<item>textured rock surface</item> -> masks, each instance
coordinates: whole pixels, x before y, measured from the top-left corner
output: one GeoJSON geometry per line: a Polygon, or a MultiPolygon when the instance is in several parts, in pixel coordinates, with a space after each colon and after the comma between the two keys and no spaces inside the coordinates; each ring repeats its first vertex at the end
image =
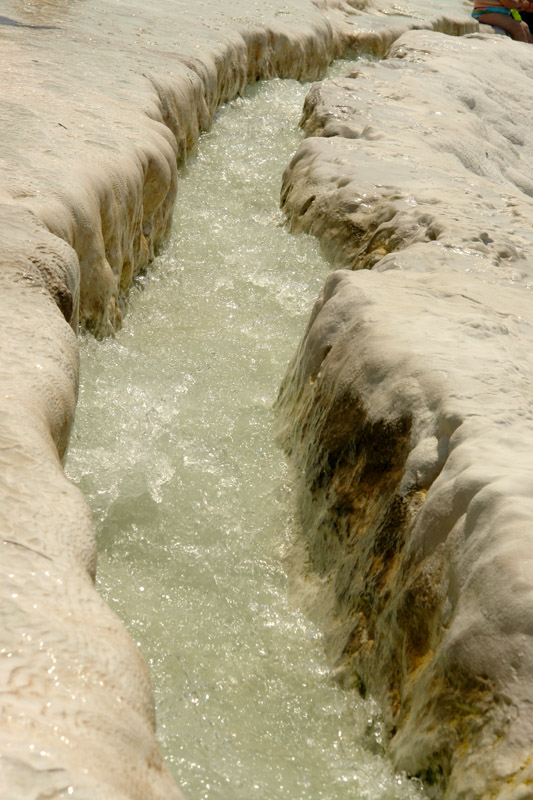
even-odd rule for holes
{"type": "Polygon", "coordinates": [[[305,541],[295,548],[292,569],[296,593],[326,630],[327,648],[341,680],[382,697],[397,766],[421,775],[451,798],[528,798],[532,796],[533,593],[532,352],[533,318],[530,293],[533,281],[531,147],[526,109],[532,103],[533,49],[495,37],[474,35],[461,39],[414,31],[397,40],[386,62],[362,65],[356,76],[315,86],[308,97],[303,122],[308,135],[285,173],[283,200],[293,228],[319,235],[334,264],[342,268],[329,277],[280,393],[280,435],[298,470],[305,541]]]}
{"type": "Polygon", "coordinates": [[[406,28],[419,26],[460,33],[475,27],[460,3],[452,16],[437,4],[414,6],[407,15],[385,5],[363,11],[346,2],[320,0],[199,2],[159,0],[155,3],[45,0],[5,0],[0,18],[2,92],[0,99],[0,242],[2,329],[0,360],[2,552],[1,581],[2,643],[0,649],[2,720],[0,727],[0,795],[9,800],[45,797],[170,799],[179,795],[159,757],[154,736],[153,702],[146,668],[131,639],[94,591],[95,547],[89,514],[83,498],[65,480],[61,464],[73,418],[78,371],[75,335],[78,320],[100,337],[119,327],[124,297],[135,275],[146,267],[166,233],[177,188],[177,165],[192,149],[200,131],[208,127],[218,104],[240,93],[247,81],[272,75],[318,78],[328,61],[349,44],[380,52],[406,28]]]}
{"type": "MultiPolygon", "coordinates": [[[[130,636],[94,591],[95,547],[90,517],[82,496],[66,482],[61,464],[73,418],[77,381],[77,348],[72,328],[80,321],[101,336],[120,324],[119,292],[126,292],[134,275],[145,267],[165,234],[176,192],[177,163],[186,157],[202,128],[207,128],[218,103],[238,93],[249,79],[278,72],[318,75],[339,46],[327,21],[306,2],[300,3],[286,24],[269,32],[254,9],[241,20],[226,21],[211,6],[170,3],[144,9],[142,5],[80,4],[12,4],[4,12],[19,24],[0,24],[2,84],[0,108],[2,174],[0,182],[0,246],[3,334],[0,346],[2,482],[2,603],[0,766],[0,795],[9,800],[45,797],[169,799],[180,795],[159,756],[154,735],[153,701],[146,667],[130,636]],[[309,21],[294,28],[304,11],[309,21]]],[[[275,18],[275,3],[266,15],[275,18]]]]}

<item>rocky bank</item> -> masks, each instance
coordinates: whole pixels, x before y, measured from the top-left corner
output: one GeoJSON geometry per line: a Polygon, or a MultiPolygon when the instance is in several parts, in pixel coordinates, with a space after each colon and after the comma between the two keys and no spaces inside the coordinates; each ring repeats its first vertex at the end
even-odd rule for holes
{"type": "Polygon", "coordinates": [[[531,791],[533,623],[532,475],[532,335],[531,288],[533,284],[531,146],[528,133],[533,50],[499,37],[474,34],[459,39],[428,32],[408,32],[397,40],[382,63],[366,63],[350,77],[317,85],[308,96],[302,122],[307,135],[285,173],[282,200],[293,229],[318,235],[337,270],[328,279],[279,395],[280,437],[296,468],[304,536],[294,549],[291,568],[296,595],[325,631],[328,653],[340,680],[383,699],[392,752],[398,767],[421,776],[440,795],[451,798],[530,798],[531,791]]]}
{"type": "MultiPolygon", "coordinates": [[[[357,93],[341,86],[341,101],[310,100],[308,131],[316,134],[293,164],[283,196],[293,223],[319,234],[340,267],[373,266],[372,273],[338,272],[329,280],[298,361],[282,392],[287,444],[308,472],[302,496],[303,509],[316,508],[306,524],[311,564],[333,614],[323,613],[333,659],[345,676],[384,694],[397,763],[430,779],[440,770],[462,792],[466,774],[476,774],[472,797],[485,791],[477,753],[488,743],[495,751],[490,787],[510,784],[517,793],[528,784],[527,673],[529,663],[527,535],[527,351],[513,344],[527,329],[527,229],[529,160],[514,162],[514,176],[503,176],[498,142],[521,154],[526,146],[519,117],[531,62],[523,47],[481,37],[462,40],[420,33],[403,38],[369,84],[370,96],[387,76],[392,84],[400,62],[426,75],[426,112],[449,116],[449,148],[432,160],[423,146],[424,125],[409,104],[416,95],[416,75],[406,89],[390,86],[389,109],[376,104],[377,117],[361,127],[357,93]],[[483,114],[481,72],[456,106],[450,107],[459,72],[455,58],[472,69],[477,50],[492,62],[502,87],[499,123],[483,114]],[[340,148],[333,171],[311,150],[319,142],[377,147],[396,163],[378,179],[370,149],[361,167],[356,150],[340,148]],[[320,518],[331,546],[324,566],[315,534],[320,518]],[[485,210],[475,192],[494,207],[494,221],[478,229],[485,210]],[[463,163],[453,146],[473,163],[471,185],[461,179],[463,163]],[[449,91],[438,100],[438,75],[444,75],[449,91]],[[413,184],[411,173],[420,155],[421,179],[413,184]],[[462,143],[476,121],[475,145],[462,143]],[[299,157],[308,171],[302,180],[295,169],[299,157]],[[472,192],[472,221],[463,198],[472,192]],[[410,132],[398,145],[402,120],[410,132]],[[362,550],[344,543],[355,538],[364,543],[362,550]],[[491,385],[503,410],[498,418],[491,385]],[[441,345],[431,334],[442,327],[441,345]]],[[[478,29],[464,3],[399,5],[328,0],[194,2],[161,0],[154,3],[50,0],[7,0],[0,18],[2,93],[0,100],[0,270],[3,331],[0,346],[2,479],[1,656],[0,795],[7,798],[180,798],[158,752],[150,681],[139,650],[93,588],[97,552],[86,502],[61,469],[75,410],[78,374],[76,333],[80,324],[97,336],[110,335],[119,325],[128,289],[165,239],[177,190],[177,170],[222,102],[240,93],[248,82],[277,75],[309,79],[321,77],[328,62],[350,48],[383,57],[402,34],[415,27],[457,35],[478,29]]]]}

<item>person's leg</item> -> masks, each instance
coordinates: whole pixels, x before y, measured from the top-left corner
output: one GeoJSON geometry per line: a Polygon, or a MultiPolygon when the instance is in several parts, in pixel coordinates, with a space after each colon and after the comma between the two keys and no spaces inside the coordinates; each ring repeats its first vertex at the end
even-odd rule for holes
{"type": "Polygon", "coordinates": [[[516,21],[511,17],[505,14],[488,12],[478,18],[478,23],[486,24],[502,28],[515,40],[529,43],[533,43],[533,39],[528,27],[525,22],[516,21]]]}
{"type": "Polygon", "coordinates": [[[523,22],[525,22],[528,26],[531,33],[533,22],[533,13],[531,12],[522,12],[521,10],[520,14],[522,18],[523,22]]]}

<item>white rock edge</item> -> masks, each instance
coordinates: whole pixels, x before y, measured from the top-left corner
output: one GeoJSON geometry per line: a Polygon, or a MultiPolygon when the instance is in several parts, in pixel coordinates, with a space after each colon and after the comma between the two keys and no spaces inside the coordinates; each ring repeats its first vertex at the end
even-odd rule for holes
{"type": "Polygon", "coordinates": [[[203,16],[181,3],[177,18],[132,5],[126,21],[106,19],[107,9],[95,1],[75,10],[88,23],[85,29],[65,17],[56,34],[40,29],[2,28],[2,178],[0,182],[0,272],[3,333],[0,344],[1,481],[2,523],[0,684],[2,688],[2,719],[0,723],[0,795],[7,800],[42,798],[180,798],[156,745],[152,691],[146,666],[130,636],[93,589],[96,555],[91,516],[83,496],[65,480],[62,464],[74,415],[78,381],[77,324],[79,319],[97,335],[107,335],[120,324],[121,300],[136,273],[146,267],[167,231],[177,183],[177,165],[190,151],[200,131],[208,127],[217,105],[239,93],[247,81],[276,75],[310,79],[321,74],[327,62],[348,46],[363,43],[381,53],[401,32],[415,24],[458,32],[470,29],[473,23],[459,13],[456,21],[421,5],[415,21],[404,15],[366,14],[340,2],[294,0],[289,10],[272,3],[253,11],[237,0],[232,20],[203,16]],[[154,15],[134,40],[128,26],[136,15],[154,15]],[[121,36],[115,49],[96,24],[110,26],[106,36],[121,36]],[[169,55],[159,51],[177,38],[181,47],[169,55]]]}
{"type": "Polygon", "coordinates": [[[383,701],[396,766],[425,778],[446,798],[528,798],[532,796],[533,706],[533,506],[531,380],[533,365],[531,291],[533,284],[531,147],[527,109],[532,107],[533,50],[495,37],[474,35],[455,40],[435,33],[410,32],[398,39],[385,62],[363,65],[352,78],[318,84],[308,96],[303,120],[307,134],[284,176],[283,200],[294,230],[318,235],[335,264],[360,271],[338,270],[329,277],[279,394],[280,435],[296,468],[305,541],[294,549],[291,569],[298,598],[324,628],[327,651],[341,681],[372,692],[383,701]]]}

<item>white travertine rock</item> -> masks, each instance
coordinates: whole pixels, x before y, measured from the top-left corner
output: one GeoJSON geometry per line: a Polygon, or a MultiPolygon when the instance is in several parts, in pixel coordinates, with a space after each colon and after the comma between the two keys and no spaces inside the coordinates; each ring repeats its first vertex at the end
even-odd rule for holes
{"type": "Polygon", "coordinates": [[[81,322],[98,335],[105,335],[120,325],[120,295],[127,291],[134,276],[144,269],[166,234],[176,191],[176,163],[185,160],[200,132],[209,126],[217,106],[241,92],[248,81],[277,76],[310,79],[321,77],[328,62],[348,47],[383,53],[402,32],[416,25],[461,34],[478,27],[458,2],[455,14],[446,11],[447,4],[419,1],[408,12],[386,2],[366,13],[341,0],[291,0],[290,4],[236,0],[191,4],[190,0],[159,0],[148,8],[124,0],[112,10],[103,0],[91,0],[70,10],[57,0],[34,7],[10,0],[6,12],[17,25],[0,26],[3,42],[0,65],[4,81],[1,111],[3,176],[0,186],[0,200],[34,212],[52,232],[70,244],[77,253],[81,272],[81,322]]]}
{"type": "Polygon", "coordinates": [[[529,177],[533,155],[527,110],[533,101],[533,48],[496,37],[473,35],[459,40],[433,33],[411,32],[398,39],[385,62],[363,64],[355,77],[314,86],[308,98],[302,122],[308,134],[284,175],[283,200],[293,228],[319,235],[334,263],[343,268],[330,276],[279,394],[280,435],[298,471],[305,540],[295,548],[292,567],[296,593],[324,628],[329,655],[340,679],[382,698],[396,764],[434,784],[448,798],[531,798],[533,734],[533,520],[532,417],[533,313],[531,308],[533,187],[529,177]]]}
{"type": "Polygon", "coordinates": [[[434,37],[421,33],[401,38],[386,61],[363,65],[355,77],[318,84],[309,94],[304,111],[304,129],[310,137],[300,147],[285,175],[282,198],[294,230],[307,230],[320,237],[333,261],[340,267],[372,267],[390,251],[402,251],[410,243],[436,241],[436,265],[423,263],[422,269],[441,269],[441,253],[460,246],[473,259],[468,268],[476,271],[476,257],[486,255],[491,257],[493,278],[518,280],[521,260],[529,253],[533,237],[530,224],[532,187],[528,167],[533,157],[533,145],[522,109],[527,103],[527,79],[533,75],[533,56],[526,47],[510,48],[507,40],[493,37],[434,37]],[[485,78],[487,61],[498,64],[499,81],[488,84],[485,78]]]}
{"type": "Polygon", "coordinates": [[[3,465],[0,493],[2,507],[1,648],[0,795],[7,800],[29,800],[40,797],[145,800],[181,797],[161,760],[155,741],[152,696],[145,664],[123,627],[94,591],[95,547],[89,513],[83,498],[65,479],[61,464],[73,419],[78,371],[75,335],[78,320],[97,336],[110,335],[120,324],[123,300],[134,277],[146,268],[166,234],[177,189],[177,165],[189,155],[201,130],[208,128],[218,105],[241,92],[247,82],[276,75],[317,79],[329,61],[349,46],[381,54],[408,27],[426,27],[458,34],[478,28],[461,1],[451,16],[444,5],[421,2],[405,10],[387,2],[364,11],[340,0],[218,0],[158,0],[154,3],[45,0],[5,0],[0,18],[2,92],[0,98],[0,251],[3,333],[0,343],[0,449],[3,465]]]}

